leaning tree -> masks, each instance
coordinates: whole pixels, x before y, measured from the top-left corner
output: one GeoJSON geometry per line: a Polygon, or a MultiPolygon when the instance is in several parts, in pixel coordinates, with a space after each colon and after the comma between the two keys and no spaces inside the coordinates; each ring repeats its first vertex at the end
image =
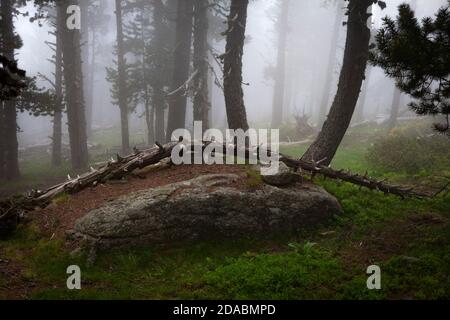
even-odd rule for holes
{"type": "Polygon", "coordinates": [[[371,6],[375,3],[379,4],[381,8],[385,8],[385,3],[377,0],[348,0],[348,12],[347,33],[343,64],[339,80],[338,89],[329,113],[327,118],[320,133],[314,142],[301,159],[306,160],[314,160],[326,165],[330,164],[350,124],[357,102],[365,75],[366,68],[369,55],[369,45],[371,33],[368,24],[368,20],[371,15],[368,11],[371,6]]]}

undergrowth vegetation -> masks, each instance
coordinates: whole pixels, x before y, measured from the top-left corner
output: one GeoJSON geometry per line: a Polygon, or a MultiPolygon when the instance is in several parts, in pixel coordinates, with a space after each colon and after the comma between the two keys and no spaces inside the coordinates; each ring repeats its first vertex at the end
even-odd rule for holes
{"type": "MultiPolygon", "coordinates": [[[[298,299],[450,299],[450,195],[444,193],[432,199],[401,199],[356,187],[350,184],[317,178],[315,182],[321,185],[340,200],[344,212],[325,225],[299,230],[295,233],[264,241],[248,240],[197,243],[166,248],[149,247],[100,253],[92,263],[88,252],[74,251],[61,239],[49,237],[32,223],[22,226],[12,240],[0,241],[0,298],[13,297],[43,299],[298,299]],[[66,287],[66,268],[74,263],[82,269],[82,290],[69,291],[66,287]],[[382,273],[382,290],[367,290],[367,266],[379,265],[382,273]]],[[[386,143],[393,143],[391,152],[375,143],[372,147],[364,139],[348,140],[340,149],[333,163],[334,167],[363,173],[376,155],[367,156],[367,152],[383,157],[394,156],[397,148],[410,147],[390,136],[386,143]]],[[[384,165],[372,170],[369,166],[369,174],[401,180],[404,175],[391,172],[398,170],[384,165]]],[[[448,173],[450,165],[443,163],[435,166],[421,165],[422,176],[431,175],[435,167],[448,173]]],[[[305,146],[284,148],[281,152],[298,156],[305,146]]],[[[260,185],[260,179],[250,170],[247,175],[252,186],[260,185]]],[[[428,155],[434,150],[440,154],[446,151],[419,143],[428,155]]],[[[57,201],[66,201],[65,196],[57,201]]]]}
{"type": "Polygon", "coordinates": [[[367,155],[367,161],[372,168],[379,172],[389,172],[413,174],[424,172],[438,172],[450,168],[450,140],[448,137],[441,135],[418,137],[414,137],[403,135],[392,135],[378,140],[369,148],[367,155]]]}

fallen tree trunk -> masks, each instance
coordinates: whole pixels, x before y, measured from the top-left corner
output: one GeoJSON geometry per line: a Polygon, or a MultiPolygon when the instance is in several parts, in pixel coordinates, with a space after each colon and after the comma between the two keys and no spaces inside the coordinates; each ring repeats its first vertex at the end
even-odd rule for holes
{"type": "MultiPolygon", "coordinates": [[[[130,174],[137,169],[142,169],[148,166],[156,164],[163,160],[171,157],[172,151],[178,143],[174,142],[162,146],[158,143],[156,147],[142,151],[136,150],[133,154],[123,158],[118,155],[116,160],[112,159],[106,164],[97,169],[91,168],[91,171],[73,179],[69,176],[67,181],[52,187],[44,191],[34,190],[23,196],[11,198],[0,202],[0,237],[13,231],[18,222],[19,218],[24,212],[33,210],[37,207],[45,207],[54,199],[63,194],[72,194],[77,193],[87,188],[96,186],[111,180],[121,179],[130,174]]],[[[297,171],[305,172],[313,176],[318,174],[328,178],[345,181],[357,185],[389,194],[394,194],[402,198],[411,197],[421,198],[432,197],[433,195],[418,192],[411,188],[404,187],[390,184],[384,181],[379,181],[375,179],[348,172],[334,170],[329,167],[323,166],[317,163],[304,160],[297,160],[287,156],[279,154],[279,161],[284,163],[289,167],[297,171]]],[[[245,155],[248,160],[251,153],[258,155],[259,149],[251,150],[246,148],[245,155]]],[[[230,146],[224,144],[223,149],[224,155],[230,146]]],[[[210,142],[202,143],[202,149],[206,147],[210,142]]],[[[194,144],[191,144],[190,151],[195,150],[194,144]]],[[[271,150],[265,150],[269,155],[271,150]]]]}
{"type": "Polygon", "coordinates": [[[112,159],[106,164],[96,169],[91,168],[91,171],[73,179],[68,174],[68,181],[56,185],[44,191],[36,190],[32,190],[28,194],[4,200],[0,202],[0,238],[7,235],[14,230],[18,222],[19,218],[24,212],[33,210],[37,207],[46,207],[54,199],[63,194],[72,194],[77,193],[89,187],[94,187],[109,180],[120,179],[136,170],[155,164],[171,156],[172,150],[178,143],[171,143],[164,146],[160,145],[144,151],[135,150],[134,154],[122,158],[118,156],[116,160],[112,159]]]}
{"type": "Polygon", "coordinates": [[[71,194],[79,192],[88,187],[94,187],[98,184],[107,182],[109,180],[118,180],[131,173],[135,170],[144,168],[150,165],[156,164],[162,160],[170,157],[173,149],[178,143],[171,143],[164,146],[160,146],[143,151],[135,150],[135,153],[124,158],[117,156],[116,160],[112,159],[105,165],[97,169],[91,168],[91,172],[85,174],[74,179],[69,178],[69,181],[60,184],[52,187],[43,192],[37,191],[33,191],[26,201],[34,206],[40,206],[45,205],[62,193],[67,193],[71,194]]]}
{"type": "Polygon", "coordinates": [[[373,190],[379,191],[388,194],[396,195],[402,198],[411,197],[421,198],[432,197],[432,195],[419,192],[414,190],[413,188],[395,185],[389,183],[385,181],[381,181],[368,177],[367,174],[363,176],[358,174],[354,174],[349,171],[345,172],[344,170],[337,171],[325,166],[304,160],[296,160],[282,155],[279,160],[288,166],[297,170],[303,170],[307,171],[314,176],[319,174],[319,175],[336,180],[340,180],[373,190]]]}

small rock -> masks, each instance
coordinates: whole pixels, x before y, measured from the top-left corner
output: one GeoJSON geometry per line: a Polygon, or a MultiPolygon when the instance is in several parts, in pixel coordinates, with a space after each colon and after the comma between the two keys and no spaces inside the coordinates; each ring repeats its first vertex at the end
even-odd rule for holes
{"type": "Polygon", "coordinates": [[[282,187],[290,185],[297,181],[297,175],[286,165],[282,162],[279,162],[278,168],[269,167],[271,168],[262,167],[261,174],[262,179],[265,183],[273,186],[282,187]]]}

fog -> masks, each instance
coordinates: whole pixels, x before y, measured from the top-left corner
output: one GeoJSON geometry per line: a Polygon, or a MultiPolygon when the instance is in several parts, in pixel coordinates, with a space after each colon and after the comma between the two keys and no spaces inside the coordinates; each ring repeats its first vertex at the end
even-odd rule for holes
{"type": "MultiPolygon", "coordinates": [[[[335,67],[331,70],[327,69],[328,56],[330,52],[336,13],[335,2],[330,0],[291,0],[288,40],[286,51],[287,58],[284,120],[290,122],[294,113],[304,113],[309,115],[311,124],[316,125],[326,77],[332,73],[335,80],[328,98],[330,106],[336,89],[345,42],[346,26],[340,26],[335,67]]],[[[270,125],[274,81],[266,76],[266,69],[275,66],[277,50],[277,35],[274,19],[275,0],[256,0],[251,2],[248,12],[247,36],[249,40],[244,49],[243,72],[244,90],[244,97],[250,125],[260,127],[270,125]]],[[[105,0],[110,17],[108,31],[99,38],[102,48],[97,60],[94,87],[93,120],[93,129],[118,126],[120,121],[119,108],[111,103],[110,83],[106,81],[105,67],[112,65],[116,33],[113,2],[105,0]]],[[[20,17],[15,24],[17,33],[22,37],[24,45],[18,52],[17,58],[20,67],[26,70],[29,76],[35,76],[40,73],[51,77],[53,65],[47,60],[53,53],[44,42],[53,40],[48,24],[44,22],[42,28],[36,22],[31,23],[27,17],[20,17]]],[[[364,118],[371,120],[382,118],[389,110],[394,90],[394,82],[386,77],[382,70],[374,69],[368,81],[364,118]]],[[[19,145],[23,147],[34,144],[50,143],[52,121],[51,117],[34,117],[27,114],[19,114],[19,125],[21,129],[19,136],[19,145]]],[[[226,124],[225,105],[222,90],[215,85],[211,92],[213,127],[223,128],[226,124]]],[[[388,0],[386,9],[382,10],[376,5],[373,9],[373,30],[380,27],[384,16],[394,17],[397,13],[397,6],[405,1],[395,0],[388,0]]],[[[432,16],[446,0],[418,0],[416,10],[419,17],[432,16]]],[[[130,117],[130,129],[145,131],[145,123],[141,116],[142,111],[138,111],[130,117]]],[[[225,40],[211,43],[216,52],[224,52],[225,40]]],[[[192,103],[189,102],[186,127],[190,127],[192,120],[192,103]]],[[[36,12],[31,4],[20,11],[36,12]]],[[[220,75],[219,66],[211,59],[218,75],[220,75]]],[[[43,80],[38,79],[39,86],[49,86],[43,80]]],[[[408,98],[404,96],[401,104],[406,105],[408,98]]]]}

